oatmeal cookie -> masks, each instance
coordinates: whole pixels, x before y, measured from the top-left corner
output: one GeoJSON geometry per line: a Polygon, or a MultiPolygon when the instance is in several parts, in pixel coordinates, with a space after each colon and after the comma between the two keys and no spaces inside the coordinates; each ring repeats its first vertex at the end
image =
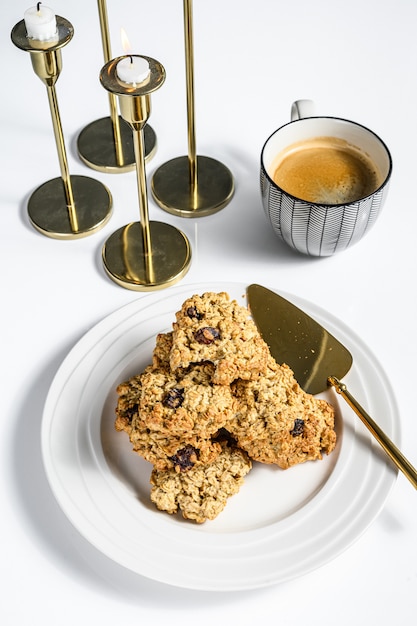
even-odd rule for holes
{"type": "Polygon", "coordinates": [[[141,392],[139,406],[139,410],[141,418],[148,428],[154,431],[159,431],[179,437],[185,434],[189,435],[193,433],[204,438],[209,437],[226,424],[235,412],[237,404],[230,387],[212,384],[214,366],[210,363],[202,363],[191,367],[180,377],[162,368],[154,368],[146,370],[141,377],[141,392]]]}
{"type": "Polygon", "coordinates": [[[211,461],[219,454],[220,446],[211,438],[229,421],[236,411],[237,403],[230,388],[211,384],[213,365],[209,363],[203,363],[189,369],[180,377],[161,367],[148,366],[139,376],[135,376],[118,387],[119,396],[116,411],[115,427],[128,433],[133,449],[159,469],[176,468],[179,472],[211,461]]]}
{"type": "Polygon", "coordinates": [[[303,391],[295,379],[292,370],[286,365],[278,365],[271,356],[267,374],[256,381],[237,381],[234,385],[234,393],[241,404],[234,418],[228,423],[228,428],[237,441],[239,446],[247,452],[252,459],[263,463],[276,464],[283,469],[310,460],[321,459],[323,451],[328,454],[335,448],[336,436],[334,428],[334,409],[330,404],[303,391]]]}
{"type": "Polygon", "coordinates": [[[213,384],[230,385],[235,379],[250,380],[265,372],[269,350],[267,345],[262,338],[246,307],[240,305],[226,293],[214,293],[208,292],[201,295],[195,295],[186,300],[176,315],[176,320],[173,324],[173,343],[170,355],[170,370],[175,371],[179,368],[187,368],[190,364],[208,361],[214,365],[213,384]]]}
{"type": "Polygon", "coordinates": [[[164,433],[152,431],[143,426],[143,422],[139,419],[134,424],[130,438],[134,451],[152,464],[156,469],[161,470],[173,469],[177,472],[185,472],[193,468],[215,461],[221,450],[220,444],[214,441],[196,436],[168,436],[164,433]]]}
{"type": "Polygon", "coordinates": [[[212,463],[195,467],[184,473],[179,473],[174,470],[162,471],[153,470],[151,477],[151,499],[160,510],[165,511],[171,514],[181,511],[184,518],[199,523],[214,519],[225,508],[228,498],[237,493],[243,483],[245,475],[250,471],[252,464],[246,453],[223,442],[220,454],[212,463]]]}
{"type": "Polygon", "coordinates": [[[154,465],[151,477],[151,499],[159,509],[171,513],[182,512],[183,517],[199,523],[213,519],[223,510],[229,497],[238,491],[253,461],[277,465],[284,469],[304,461],[321,459],[323,452],[328,454],[335,448],[334,409],[330,404],[302,391],[289,366],[277,364],[250,317],[249,311],[224,293],[207,293],[195,295],[185,301],[173,324],[172,331],[158,334],[152,356],[152,363],[139,374],[117,386],[118,398],[115,423],[116,430],[127,432],[134,451],[154,465]]]}

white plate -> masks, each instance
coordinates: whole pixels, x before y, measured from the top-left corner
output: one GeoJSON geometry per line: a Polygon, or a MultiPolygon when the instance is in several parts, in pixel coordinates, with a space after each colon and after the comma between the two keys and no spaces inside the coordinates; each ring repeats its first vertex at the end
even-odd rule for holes
{"type": "MultiPolygon", "coordinates": [[[[158,581],[186,588],[210,590],[235,590],[261,587],[298,577],[324,564],[338,555],[358,538],[379,513],[397,476],[384,454],[345,402],[330,390],[322,394],[337,406],[338,443],[334,452],[323,460],[300,465],[285,471],[256,463],[238,494],[230,498],[224,511],[213,521],[198,525],[156,510],[148,497],[151,466],[132,451],[127,435],[114,430],[117,384],[140,371],[150,362],[156,334],[170,329],[176,312],[188,296],[206,291],[225,291],[245,305],[245,284],[216,283],[184,286],[169,291],[146,295],[111,314],[87,333],[70,352],[57,373],[47,398],[42,425],[42,449],[46,472],[57,501],[73,524],[90,543],[114,561],[137,573],[158,581]]],[[[389,383],[379,364],[363,343],[342,323],[310,303],[286,294],[285,296],[318,320],[352,352],[355,363],[345,380],[350,390],[393,440],[400,444],[400,423],[395,400],[389,383]]]]}

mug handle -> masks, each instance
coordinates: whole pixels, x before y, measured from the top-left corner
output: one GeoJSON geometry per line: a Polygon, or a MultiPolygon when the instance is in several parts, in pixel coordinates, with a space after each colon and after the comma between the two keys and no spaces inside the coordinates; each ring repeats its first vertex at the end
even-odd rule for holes
{"type": "Polygon", "coordinates": [[[304,99],[293,102],[291,109],[291,121],[299,120],[300,119],[309,117],[313,117],[317,115],[315,102],[313,100],[304,99]]]}

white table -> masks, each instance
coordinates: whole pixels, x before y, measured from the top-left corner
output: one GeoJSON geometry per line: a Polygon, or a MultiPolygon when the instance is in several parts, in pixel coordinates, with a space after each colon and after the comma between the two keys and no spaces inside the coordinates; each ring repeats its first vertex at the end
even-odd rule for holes
{"type": "MultiPolygon", "coordinates": [[[[221,160],[233,171],[237,188],[232,202],[217,214],[197,220],[169,216],[149,200],[150,218],[171,223],[184,231],[193,247],[192,266],[180,285],[221,281],[258,282],[309,300],[340,319],[365,341],[391,380],[401,416],[402,451],[417,464],[417,424],[414,398],[415,354],[417,349],[415,169],[416,119],[417,4],[412,0],[353,0],[337,3],[326,0],[291,2],[232,0],[194,1],[197,152],[221,160]],[[262,213],[258,184],[259,153],[265,138],[288,118],[293,99],[314,98],[321,112],[357,120],[381,134],[393,153],[394,167],[390,193],[382,216],[366,239],[350,250],[326,259],[311,259],[294,254],[275,238],[262,213]]],[[[104,229],[92,236],[74,241],[58,241],[39,234],[28,222],[26,207],[31,192],[43,182],[60,174],[45,90],[32,70],[29,55],[11,45],[10,31],[30,4],[19,1],[4,5],[0,41],[3,64],[1,115],[1,158],[2,352],[3,424],[1,442],[1,535],[2,539],[0,620],[4,624],[138,624],[151,623],[249,624],[272,620],[284,624],[347,624],[407,622],[416,611],[417,547],[416,536],[417,496],[411,484],[400,474],[378,517],[349,549],[322,568],[295,580],[254,591],[220,593],[179,589],[131,573],[96,550],[75,530],[54,499],[44,473],[40,444],[42,411],[51,381],[69,350],[89,329],[114,310],[144,296],[119,287],[106,276],[100,259],[103,242],[119,226],[139,218],[135,174],[109,175],[91,171],[76,157],[75,142],[79,132],[89,121],[108,115],[107,95],[99,83],[98,74],[103,62],[96,2],[54,0],[52,7],[74,24],[75,38],[63,51],[64,69],[56,87],[72,173],[96,177],[111,189],[115,212],[104,229]]],[[[126,29],[134,52],[158,58],[167,70],[166,84],[153,96],[151,123],[158,136],[158,151],[147,167],[149,180],[158,164],[187,152],[182,1],[156,0],[151,3],[108,0],[113,56],[122,54],[119,35],[120,25],[126,29]]]]}

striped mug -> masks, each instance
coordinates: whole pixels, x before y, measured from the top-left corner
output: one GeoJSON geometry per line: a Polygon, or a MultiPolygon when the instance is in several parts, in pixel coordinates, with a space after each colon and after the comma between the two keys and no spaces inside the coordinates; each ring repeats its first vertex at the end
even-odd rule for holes
{"type": "Polygon", "coordinates": [[[276,235],[292,248],[303,254],[318,257],[330,256],[355,244],[369,231],[380,213],[386,198],[392,171],[392,158],[386,145],[375,133],[360,124],[340,118],[314,115],[314,103],[310,100],[300,100],[293,103],[291,110],[291,121],[278,129],[265,142],[261,154],[260,186],[264,211],[276,235]]]}

